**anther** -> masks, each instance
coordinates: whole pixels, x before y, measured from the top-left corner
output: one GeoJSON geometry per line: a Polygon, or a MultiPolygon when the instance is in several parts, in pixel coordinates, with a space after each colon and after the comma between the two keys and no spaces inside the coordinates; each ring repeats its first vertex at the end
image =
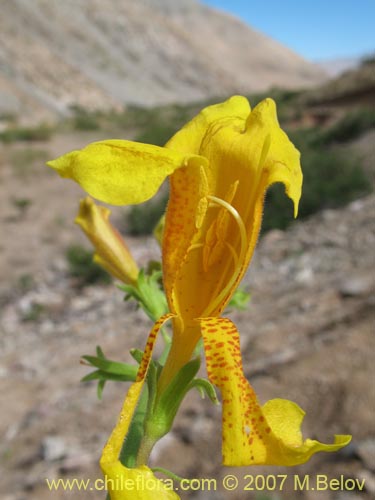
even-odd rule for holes
{"type": "Polygon", "coordinates": [[[238,226],[240,235],[240,252],[238,258],[233,246],[231,250],[232,255],[236,255],[235,268],[233,275],[223,290],[218,294],[216,298],[201,314],[203,318],[218,307],[226,297],[228,293],[234,285],[239,276],[243,264],[246,256],[247,246],[247,234],[245,225],[237,210],[229,203],[217,197],[209,195],[207,198],[211,201],[210,206],[213,204],[221,206],[231,214],[238,226]]]}

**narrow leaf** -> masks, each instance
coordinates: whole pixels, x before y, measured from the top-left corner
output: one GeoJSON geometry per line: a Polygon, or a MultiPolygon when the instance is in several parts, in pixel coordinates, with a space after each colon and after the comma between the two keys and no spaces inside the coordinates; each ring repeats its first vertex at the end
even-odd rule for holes
{"type": "Polygon", "coordinates": [[[208,380],[200,378],[198,378],[193,380],[190,384],[189,389],[196,388],[200,393],[202,397],[203,398],[206,394],[214,404],[218,405],[219,401],[217,397],[215,388],[214,387],[208,380]]]}
{"type": "Polygon", "coordinates": [[[116,362],[98,357],[87,355],[81,357],[92,365],[98,368],[103,371],[113,374],[121,375],[125,377],[130,381],[134,381],[136,377],[137,373],[137,367],[129,364],[116,362]]]}

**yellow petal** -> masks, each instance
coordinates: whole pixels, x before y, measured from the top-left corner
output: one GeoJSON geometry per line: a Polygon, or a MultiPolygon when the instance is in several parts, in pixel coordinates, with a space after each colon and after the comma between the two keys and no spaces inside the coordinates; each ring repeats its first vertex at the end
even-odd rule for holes
{"type": "Polygon", "coordinates": [[[246,130],[245,134],[248,138],[251,149],[247,151],[249,155],[257,150],[260,152],[259,161],[259,167],[262,172],[266,187],[279,181],[285,185],[286,193],[291,199],[294,205],[294,213],[297,217],[298,205],[301,196],[302,178],[302,173],[300,165],[300,155],[298,151],[289,140],[284,131],[280,128],[277,117],[275,102],[271,99],[266,99],[255,107],[248,117],[246,124],[246,130]]]}
{"type": "Polygon", "coordinates": [[[198,169],[186,168],[180,169],[171,176],[171,190],[166,219],[166,229],[163,249],[164,271],[164,280],[171,310],[175,311],[187,325],[195,317],[220,315],[247,269],[257,241],[261,225],[265,193],[268,187],[275,182],[282,182],[294,204],[296,215],[301,192],[302,176],[298,152],[278,124],[274,102],[268,99],[260,103],[252,112],[246,98],[236,96],[221,104],[208,107],[178,132],[165,146],[176,151],[201,155],[208,160],[207,167],[198,169]],[[220,202],[225,202],[235,215],[230,215],[220,202]]]}
{"type": "Polygon", "coordinates": [[[195,270],[195,275],[190,274],[190,279],[196,282],[196,274],[197,268],[194,263],[199,254],[189,251],[193,241],[199,230],[197,226],[197,208],[201,199],[206,197],[208,193],[202,166],[190,166],[177,170],[170,179],[171,188],[165,223],[162,252],[163,256],[163,281],[170,310],[181,316],[196,317],[194,310],[189,311],[179,308],[180,297],[176,296],[176,292],[189,295],[189,287],[179,287],[176,291],[174,288],[180,268],[188,269],[191,261],[193,262],[192,266],[195,270]]]}
{"type": "Polygon", "coordinates": [[[141,363],[138,372],[136,381],[132,384],[127,394],[119,417],[116,425],[112,432],[110,437],[103,450],[100,462],[101,469],[105,477],[111,500],[154,500],[155,496],[163,500],[177,500],[179,497],[172,491],[164,487],[163,483],[154,476],[151,470],[147,467],[143,466],[131,469],[126,467],[120,462],[119,457],[124,440],[128,432],[143,386],[151,359],[153,349],[157,335],[164,323],[172,317],[171,313],[162,317],[156,322],[151,331],[148,338],[141,363]]]}
{"type": "Polygon", "coordinates": [[[206,160],[196,156],[190,155],[151,145],[122,140],[108,140],[92,143],[81,150],[71,152],[47,163],[47,165],[53,168],[63,177],[67,177],[74,180],[93,197],[105,202],[115,205],[136,204],[147,200],[155,194],[166,177],[178,169],[191,163],[205,164],[206,160]]]}
{"type": "MultiPolygon", "coordinates": [[[[110,500],[117,500],[179,500],[180,498],[172,489],[163,484],[153,473],[151,469],[146,466],[142,466],[132,469],[126,468],[117,462],[111,470],[111,475],[107,475],[105,482],[110,493],[110,500]]],[[[172,483],[170,480],[168,483],[172,483]]]]}
{"type": "Polygon", "coordinates": [[[109,218],[111,211],[107,208],[102,206],[96,205],[90,197],[86,197],[85,199],[81,200],[79,212],[75,220],[93,244],[96,250],[94,260],[116,278],[128,284],[134,284],[137,280],[139,269],[120,234],[110,223],[109,218]]]}
{"type": "Polygon", "coordinates": [[[206,356],[207,370],[210,381],[219,387],[222,395],[223,411],[223,443],[222,448],[224,465],[241,466],[254,464],[275,465],[297,465],[305,462],[315,453],[319,451],[336,451],[350,442],[351,436],[335,436],[334,444],[325,444],[309,439],[303,440],[300,428],[303,419],[304,413],[295,403],[282,399],[271,400],[262,407],[258,403],[256,394],[244,376],[241,357],[239,335],[235,325],[229,319],[219,318],[206,318],[200,320],[206,356]]]}
{"type": "MultiPolygon", "coordinates": [[[[300,154],[280,127],[277,119],[275,103],[269,98],[259,104],[249,114],[241,127],[239,121],[213,122],[208,130],[199,152],[209,160],[208,177],[210,184],[210,192],[216,197],[224,200],[229,186],[239,183],[231,204],[246,227],[246,253],[242,252],[244,241],[231,218],[231,223],[222,239],[229,243],[237,256],[246,255],[239,262],[240,270],[236,270],[237,278],[233,281],[233,262],[228,248],[223,247],[221,258],[216,257],[218,264],[216,271],[212,268],[210,276],[220,276],[221,282],[216,285],[216,290],[226,287],[228,292],[218,307],[212,307],[210,315],[215,316],[220,314],[244,275],[253,254],[260,230],[266,189],[275,182],[284,182],[287,195],[291,198],[294,204],[294,213],[297,214],[299,200],[301,195],[302,175],[300,164],[300,154]]],[[[214,297],[215,288],[209,284],[209,279],[204,278],[204,285],[207,289],[206,295],[214,297]]]]}
{"type": "Polygon", "coordinates": [[[166,147],[177,151],[189,154],[199,154],[202,146],[202,142],[205,138],[207,131],[212,123],[219,123],[223,125],[229,121],[231,123],[238,122],[239,126],[243,128],[245,122],[250,112],[250,106],[248,100],[242,96],[233,96],[222,103],[212,105],[205,108],[172,137],[167,143],[166,147]]]}
{"type": "Polygon", "coordinates": [[[304,441],[300,430],[305,413],[298,405],[290,401],[281,399],[275,399],[269,401],[262,406],[262,411],[264,416],[271,428],[274,435],[281,444],[275,448],[276,453],[272,453],[272,449],[268,451],[268,458],[269,463],[278,464],[282,459],[285,465],[294,465],[306,462],[313,454],[320,451],[331,452],[337,451],[351,442],[351,436],[347,435],[334,435],[334,444],[325,444],[315,440],[307,439],[304,441]]]}
{"type": "MultiPolygon", "coordinates": [[[[212,189],[211,170],[206,162],[205,166],[196,164],[195,168],[184,168],[177,171],[170,178],[171,187],[166,219],[163,248],[163,268],[164,282],[170,308],[182,316],[195,317],[197,308],[184,303],[184,297],[179,297],[182,289],[186,290],[186,295],[190,295],[190,289],[194,289],[195,279],[189,269],[195,269],[195,275],[198,275],[200,256],[196,251],[189,251],[194,239],[198,234],[208,207],[207,197],[212,189]],[[179,278],[187,282],[187,286],[182,286],[175,290],[174,285],[179,278]],[[182,267],[188,271],[179,276],[179,271],[182,267]],[[183,302],[183,308],[179,307],[179,302],[183,302]]],[[[166,147],[174,151],[189,154],[199,154],[208,129],[214,123],[235,123],[243,129],[250,110],[249,104],[246,98],[239,96],[233,96],[225,102],[207,107],[188,123],[167,142],[166,147]]]]}

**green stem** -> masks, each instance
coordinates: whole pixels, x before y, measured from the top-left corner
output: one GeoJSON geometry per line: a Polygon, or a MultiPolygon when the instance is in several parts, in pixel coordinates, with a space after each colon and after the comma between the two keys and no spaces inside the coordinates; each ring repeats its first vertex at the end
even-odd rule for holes
{"type": "Polygon", "coordinates": [[[167,476],[175,481],[181,482],[183,480],[187,481],[186,480],[186,479],[182,477],[177,475],[166,469],[161,467],[153,467],[151,468],[152,472],[160,472],[167,476]]]}
{"type": "Polygon", "coordinates": [[[147,407],[143,423],[143,431],[141,439],[139,443],[136,461],[136,466],[143,465],[147,465],[149,457],[153,447],[158,439],[150,438],[150,434],[148,431],[149,427],[149,423],[152,418],[157,394],[157,385],[158,371],[156,365],[151,362],[147,376],[147,382],[148,396],[147,407]]]}
{"type": "Polygon", "coordinates": [[[141,465],[147,465],[152,450],[158,439],[153,439],[148,436],[147,437],[147,433],[145,433],[141,441],[136,461],[136,465],[137,467],[141,465]]]}
{"type": "Polygon", "coordinates": [[[147,411],[148,401],[148,391],[146,387],[140,397],[140,399],[133,418],[126,438],[123,445],[120,455],[120,460],[122,464],[129,468],[135,467],[136,463],[138,450],[142,441],[144,430],[144,423],[147,411]]]}

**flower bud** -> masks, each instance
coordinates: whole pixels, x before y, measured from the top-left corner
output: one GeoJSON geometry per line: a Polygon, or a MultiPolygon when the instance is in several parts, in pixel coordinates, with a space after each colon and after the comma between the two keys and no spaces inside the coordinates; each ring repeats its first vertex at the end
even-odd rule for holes
{"type": "Polygon", "coordinates": [[[120,234],[110,223],[109,218],[111,212],[107,207],[96,205],[90,197],[80,200],[80,206],[78,214],[75,221],[85,233],[95,247],[94,261],[116,278],[127,284],[135,284],[137,280],[139,269],[130,252],[120,234]]]}

